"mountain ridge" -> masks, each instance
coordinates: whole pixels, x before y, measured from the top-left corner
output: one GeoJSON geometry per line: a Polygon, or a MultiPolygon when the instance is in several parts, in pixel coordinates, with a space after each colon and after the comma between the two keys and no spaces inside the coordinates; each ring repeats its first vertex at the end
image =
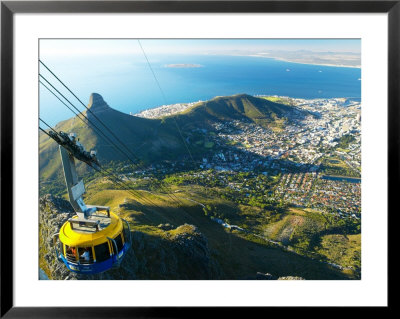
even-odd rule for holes
{"type": "MultiPolygon", "coordinates": [[[[100,94],[92,93],[89,99],[88,109],[82,112],[91,123],[90,128],[77,117],[60,122],[53,128],[57,131],[75,132],[87,150],[96,149],[100,161],[127,161],[126,154],[134,161],[141,160],[148,163],[160,160],[175,160],[187,154],[188,147],[196,154],[196,146],[190,144],[190,138],[194,129],[203,128],[211,129],[211,123],[236,120],[253,122],[259,125],[273,129],[280,129],[294,119],[302,119],[307,115],[291,106],[276,103],[260,98],[241,93],[233,96],[217,97],[208,101],[198,103],[186,111],[159,119],[148,119],[129,115],[114,109],[110,107],[100,94]],[[110,138],[107,142],[97,131],[99,130],[110,138]],[[123,152],[117,152],[112,144],[117,144],[123,152]],[[126,147],[120,145],[121,140],[126,147]]],[[[57,151],[57,144],[48,138],[43,132],[39,136],[40,149],[39,153],[41,178],[53,178],[60,171],[61,165],[57,151]]],[[[78,169],[83,169],[81,164],[78,169]]],[[[202,153],[199,149],[197,153],[202,153]]]]}

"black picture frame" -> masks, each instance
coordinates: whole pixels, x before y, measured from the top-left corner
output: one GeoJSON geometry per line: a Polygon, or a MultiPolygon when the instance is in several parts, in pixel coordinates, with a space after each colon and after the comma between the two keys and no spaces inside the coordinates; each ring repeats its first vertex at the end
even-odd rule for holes
{"type": "MultiPolygon", "coordinates": [[[[9,239],[13,237],[13,82],[13,21],[15,13],[124,13],[128,12],[145,13],[220,13],[224,12],[251,13],[263,12],[276,13],[388,13],[388,19],[388,115],[388,201],[389,207],[388,218],[392,217],[389,212],[395,213],[397,193],[396,185],[399,180],[399,158],[400,130],[398,126],[400,103],[400,0],[392,1],[281,1],[273,1],[1,1],[1,215],[0,224],[1,240],[0,244],[1,258],[0,270],[1,276],[1,317],[10,318],[113,318],[148,317],[192,317],[190,313],[198,315],[206,309],[168,308],[136,308],[124,307],[120,308],[108,307],[101,308],[95,307],[52,308],[48,307],[36,308],[14,307],[13,298],[13,246],[9,239]]],[[[228,315],[227,309],[219,308],[212,310],[215,315],[228,315]]],[[[391,241],[388,236],[388,248],[391,241]]],[[[298,310],[305,313],[305,308],[298,310]]],[[[337,307],[333,312],[340,311],[337,307]]],[[[390,297],[387,304],[390,306],[390,297]]]]}

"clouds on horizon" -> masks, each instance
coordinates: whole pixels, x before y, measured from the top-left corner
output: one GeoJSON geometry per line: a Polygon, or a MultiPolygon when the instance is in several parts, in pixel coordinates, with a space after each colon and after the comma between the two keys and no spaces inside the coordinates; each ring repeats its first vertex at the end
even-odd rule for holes
{"type": "MultiPolygon", "coordinates": [[[[315,53],[343,53],[361,55],[361,39],[180,39],[141,39],[140,41],[146,54],[216,54],[235,55],[237,54],[246,55],[267,53],[271,51],[282,51],[286,52],[305,51],[309,51],[315,53]]],[[[137,39],[40,39],[40,58],[100,56],[108,55],[113,56],[144,55],[137,39]]]]}

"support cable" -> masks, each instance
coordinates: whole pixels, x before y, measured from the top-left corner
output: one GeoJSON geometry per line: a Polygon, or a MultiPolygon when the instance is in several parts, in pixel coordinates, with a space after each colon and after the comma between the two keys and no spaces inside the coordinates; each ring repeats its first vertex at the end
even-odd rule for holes
{"type": "MultiPolygon", "coordinates": [[[[120,180],[119,185],[120,186],[125,186],[125,188],[128,188],[128,192],[133,196],[136,198],[142,199],[146,201],[152,205],[157,206],[157,204],[156,204],[149,199],[141,195],[137,191],[133,189],[127,184],[114,174],[104,169],[102,169],[103,175],[105,171],[105,173],[109,176],[108,177],[114,180],[114,182],[120,180]],[[111,174],[114,177],[110,177],[111,174]]],[[[39,120],[45,124],[47,126],[58,136],[59,136],[58,132],[57,132],[48,124],[43,120],[40,117],[39,120]]],[[[40,127],[38,128],[43,131],[48,136],[53,139],[47,132],[40,127]]]]}
{"type": "Polygon", "coordinates": [[[107,127],[88,107],[70,90],[68,86],[63,83],[47,66],[40,60],[38,61],[57,79],[73,96],[85,107],[87,111],[89,111],[98,122],[102,124],[105,129],[125,148],[128,152],[130,152],[129,148],[107,127]]]}
{"type": "MultiPolygon", "coordinates": [[[[81,115],[89,122],[85,123],[80,117],[80,116],[73,111],[58,97],[45,85],[40,81],[42,84],[66,106],[75,114],[86,124],[89,125],[90,122],[93,127],[96,127],[97,131],[102,135],[105,136],[105,134],[91,121],[71,102],[41,74],[38,75],[48,84],[59,94],[81,115]]],[[[107,138],[107,141],[111,143],[124,155],[125,155],[134,166],[143,168],[143,166],[134,162],[126,152],[122,150],[116,145],[110,140],[112,139],[107,138]]],[[[168,193],[163,186],[160,186],[169,198],[173,201],[175,201],[171,196],[174,196],[179,202],[179,199],[174,195],[168,193]]],[[[141,160],[137,156],[130,151],[128,147],[120,142],[137,160],[140,164],[141,160]]],[[[95,116],[102,125],[115,136],[107,126],[103,123],[95,116]]],[[[46,65],[46,67],[65,87],[65,84],[54,75],[55,74],[49,70],[46,65]]],[[[77,98],[93,115],[95,114],[89,109],[77,98]]],[[[68,89],[75,97],[77,96],[68,89]]],[[[43,62],[40,63],[44,64],[43,62]]]]}
{"type": "MultiPolygon", "coordinates": [[[[147,56],[141,43],[139,39],[137,40],[143,53],[148,65],[160,91],[164,101],[165,105],[169,104],[167,102],[166,96],[161,86],[153,69],[147,56]]],[[[179,133],[185,147],[193,163],[196,164],[191,153],[183,136],[175,117],[172,117],[174,121],[179,133]]]]}
{"type": "Polygon", "coordinates": [[[68,102],[79,114],[78,114],[74,111],[65,103],[48,87],[42,82],[40,81],[41,84],[58,99],[59,99],[62,104],[63,104],[72,112],[85,124],[89,126],[89,122],[91,124],[92,128],[96,130],[96,132],[105,138],[107,142],[111,143],[114,147],[117,150],[122,154],[128,158],[133,165],[137,166],[137,164],[130,158],[128,154],[122,150],[109,138],[105,135],[102,130],[97,127],[93,122],[89,120],[87,116],[86,116],[71,102],[59,91],[45,78],[41,75],[40,75],[50,86],[68,102]],[[87,123],[83,120],[80,116],[84,117],[87,121],[87,123]]]}

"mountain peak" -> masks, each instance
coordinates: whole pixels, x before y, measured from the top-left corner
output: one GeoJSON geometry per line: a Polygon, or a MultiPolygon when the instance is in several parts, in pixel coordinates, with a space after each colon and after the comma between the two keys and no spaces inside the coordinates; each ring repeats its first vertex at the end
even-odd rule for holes
{"type": "Polygon", "coordinates": [[[89,108],[93,111],[96,110],[96,111],[100,110],[104,110],[109,108],[108,104],[106,103],[101,95],[97,93],[92,93],[90,96],[88,107],[89,108]]]}
{"type": "Polygon", "coordinates": [[[241,94],[237,94],[228,96],[217,96],[210,100],[220,100],[235,99],[246,98],[251,97],[250,95],[243,93],[239,93],[241,94]]]}

